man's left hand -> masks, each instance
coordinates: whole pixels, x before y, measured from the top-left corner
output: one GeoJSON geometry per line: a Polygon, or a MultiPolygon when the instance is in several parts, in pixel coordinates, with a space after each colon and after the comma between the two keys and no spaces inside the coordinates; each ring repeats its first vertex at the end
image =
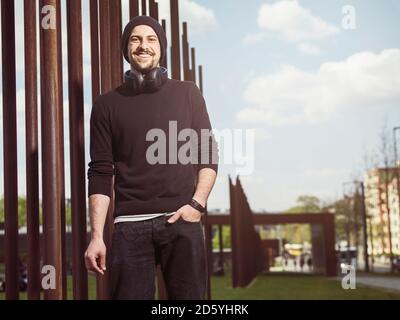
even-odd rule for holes
{"type": "Polygon", "coordinates": [[[192,206],[188,205],[184,205],[176,211],[176,213],[169,218],[168,222],[170,223],[174,223],[180,218],[186,221],[191,222],[199,222],[201,219],[201,212],[193,208],[192,206]]]}

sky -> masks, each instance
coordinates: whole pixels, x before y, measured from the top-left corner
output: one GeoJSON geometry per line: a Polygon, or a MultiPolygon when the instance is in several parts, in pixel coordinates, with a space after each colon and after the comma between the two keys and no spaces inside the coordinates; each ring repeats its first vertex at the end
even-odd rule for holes
{"type": "MultiPolygon", "coordinates": [[[[364,154],[378,148],[379,134],[384,124],[389,129],[400,124],[400,21],[400,2],[393,0],[316,1],[306,0],[259,1],[223,0],[180,0],[179,6],[181,21],[188,21],[189,45],[196,47],[196,62],[203,66],[204,95],[213,128],[217,130],[254,132],[254,142],[244,146],[254,164],[253,170],[239,174],[250,205],[254,211],[281,211],[295,205],[297,197],[304,194],[317,196],[325,202],[336,199],[342,195],[342,184],[356,176],[361,177],[365,169],[364,154]]],[[[23,0],[16,0],[17,91],[18,161],[18,188],[20,196],[26,194],[25,143],[23,40],[23,0]]],[[[89,1],[83,0],[83,23],[86,171],[89,160],[89,120],[91,107],[90,62],[89,1]]],[[[235,177],[243,163],[227,164],[223,157],[220,165],[217,180],[208,202],[208,209],[229,209],[228,176],[235,177]]],[[[66,22],[63,18],[64,117],[66,198],[70,196],[67,65],[66,22]]],[[[0,136],[0,194],[4,194],[3,145],[3,133],[1,129],[0,136]]],[[[160,18],[169,19],[169,0],[159,0],[160,18]]],[[[123,27],[128,21],[128,0],[123,0],[123,27]]],[[[234,143],[233,154],[241,154],[238,143],[234,143]]],[[[2,124],[2,92],[0,87],[0,115],[2,124]]],[[[65,12],[64,0],[61,11],[65,12]]],[[[130,67],[125,63],[125,70],[130,67]]]]}

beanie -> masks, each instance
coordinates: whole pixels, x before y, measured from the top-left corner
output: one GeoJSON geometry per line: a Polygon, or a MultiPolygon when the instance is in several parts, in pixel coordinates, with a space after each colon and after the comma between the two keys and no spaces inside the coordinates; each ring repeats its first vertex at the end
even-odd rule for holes
{"type": "Polygon", "coordinates": [[[165,56],[165,52],[167,47],[167,39],[164,30],[157,20],[149,16],[141,15],[143,16],[137,16],[132,19],[125,27],[122,36],[121,45],[121,49],[125,59],[129,63],[130,63],[129,59],[128,46],[129,39],[132,31],[136,26],[141,25],[148,25],[154,30],[157,35],[160,45],[161,51],[160,60],[160,64],[165,56]]]}

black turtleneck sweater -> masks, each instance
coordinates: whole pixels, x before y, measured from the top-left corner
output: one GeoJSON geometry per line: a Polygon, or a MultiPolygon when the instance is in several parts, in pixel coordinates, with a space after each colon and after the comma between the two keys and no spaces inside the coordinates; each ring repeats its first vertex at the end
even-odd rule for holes
{"type": "Polygon", "coordinates": [[[97,194],[112,195],[112,179],[115,174],[114,190],[115,194],[115,203],[114,216],[156,213],[174,211],[189,202],[195,191],[195,185],[198,171],[203,168],[210,168],[218,172],[218,148],[213,134],[208,139],[201,139],[201,129],[212,129],[204,100],[198,87],[192,82],[168,79],[161,89],[153,93],[133,94],[126,84],[99,96],[94,102],[90,119],[90,159],[88,171],[88,195],[97,194]],[[156,127],[164,131],[166,139],[165,152],[160,148],[154,152],[155,145],[160,137],[160,131],[156,131],[157,138],[146,137],[147,133],[156,127]],[[174,131],[175,126],[178,136],[182,129],[195,129],[199,140],[178,138],[168,133],[174,131]],[[182,163],[177,153],[185,151],[198,160],[198,164],[182,163]],[[164,155],[167,163],[149,163],[145,157],[150,148],[152,154],[162,159],[164,155]],[[198,155],[180,147],[195,143],[198,148],[198,155]],[[169,154],[170,144],[177,144],[177,152],[169,154]]]}

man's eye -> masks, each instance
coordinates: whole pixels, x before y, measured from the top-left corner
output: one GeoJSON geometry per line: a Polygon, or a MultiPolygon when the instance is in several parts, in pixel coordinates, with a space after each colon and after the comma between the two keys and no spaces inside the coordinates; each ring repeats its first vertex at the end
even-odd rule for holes
{"type": "Polygon", "coordinates": [[[133,42],[136,42],[140,39],[136,38],[131,38],[132,43],[133,42]]]}
{"type": "Polygon", "coordinates": [[[155,38],[150,38],[149,40],[153,42],[157,41],[157,39],[155,38]]]}

